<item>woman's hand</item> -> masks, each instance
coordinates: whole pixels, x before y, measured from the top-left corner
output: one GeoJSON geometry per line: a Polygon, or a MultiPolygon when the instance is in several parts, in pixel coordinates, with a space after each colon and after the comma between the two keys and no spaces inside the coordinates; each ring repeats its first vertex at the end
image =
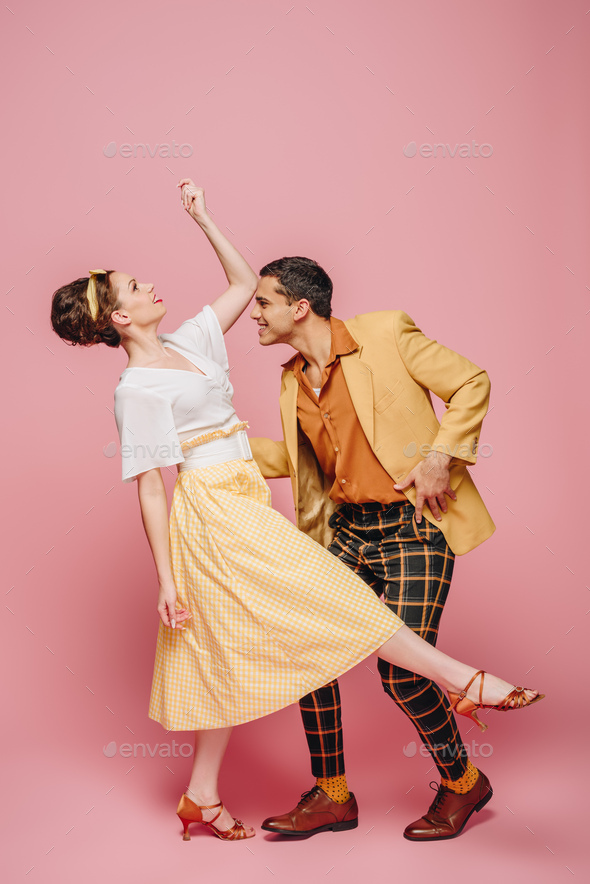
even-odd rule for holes
{"type": "Polygon", "coordinates": [[[208,218],[206,207],[204,189],[198,186],[189,178],[182,178],[176,187],[181,187],[181,199],[184,207],[195,221],[199,222],[208,218]]]}
{"type": "MultiPolygon", "coordinates": [[[[231,327],[247,307],[257,288],[258,277],[240,253],[221,231],[209,215],[206,208],[204,189],[198,186],[189,178],[182,178],[177,186],[181,187],[181,199],[185,208],[197,223],[213,247],[226,275],[229,286],[219,297],[212,301],[208,301],[216,315],[223,334],[231,327]]],[[[199,291],[199,297],[203,296],[199,291]]]]}
{"type": "Polygon", "coordinates": [[[176,607],[177,598],[176,587],[172,584],[160,585],[160,587],[157,610],[164,625],[178,629],[184,629],[184,626],[178,625],[193,616],[187,609],[176,607]]]}

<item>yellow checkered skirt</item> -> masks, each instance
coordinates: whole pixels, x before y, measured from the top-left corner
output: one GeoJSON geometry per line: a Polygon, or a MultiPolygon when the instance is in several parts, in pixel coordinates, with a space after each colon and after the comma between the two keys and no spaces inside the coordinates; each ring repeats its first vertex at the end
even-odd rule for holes
{"type": "Polygon", "coordinates": [[[193,615],[180,630],[159,625],[149,715],[169,730],[201,730],[236,725],[283,708],[335,678],[368,656],[397,631],[403,622],[380,602],[373,591],[341,562],[270,506],[270,490],[254,460],[239,459],[178,473],[170,511],[170,553],[179,607],[187,607],[193,615]]]}

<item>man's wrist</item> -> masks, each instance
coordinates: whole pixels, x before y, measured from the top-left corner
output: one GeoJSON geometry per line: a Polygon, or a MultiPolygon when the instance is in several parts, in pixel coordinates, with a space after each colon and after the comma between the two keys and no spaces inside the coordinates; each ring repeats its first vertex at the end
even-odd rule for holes
{"type": "Polygon", "coordinates": [[[433,459],[438,461],[442,466],[448,467],[452,459],[452,456],[439,450],[433,449],[427,453],[426,459],[433,459]]]}

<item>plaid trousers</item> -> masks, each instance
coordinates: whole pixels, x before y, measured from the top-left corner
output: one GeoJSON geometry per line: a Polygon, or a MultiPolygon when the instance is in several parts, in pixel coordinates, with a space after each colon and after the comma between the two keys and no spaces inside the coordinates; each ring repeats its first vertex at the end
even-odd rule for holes
{"type": "MultiPolygon", "coordinates": [[[[379,503],[343,504],[331,515],[330,524],[337,532],[328,549],[360,576],[409,627],[432,645],[436,644],[439,622],[449,589],[455,558],[439,528],[423,518],[420,524],[416,523],[414,506],[407,501],[383,505],[379,503]]],[[[446,694],[432,681],[378,658],[378,667],[384,690],[413,722],[423,743],[427,746],[442,777],[453,780],[458,779],[466,772],[467,758],[446,694]]],[[[315,777],[333,777],[345,774],[340,699],[338,681],[334,681],[300,700],[300,708],[312,762],[312,772],[315,777]]]]}

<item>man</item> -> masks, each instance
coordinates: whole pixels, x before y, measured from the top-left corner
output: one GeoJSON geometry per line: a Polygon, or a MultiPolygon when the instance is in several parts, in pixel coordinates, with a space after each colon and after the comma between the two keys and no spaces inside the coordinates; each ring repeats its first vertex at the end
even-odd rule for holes
{"type": "MultiPolygon", "coordinates": [[[[488,538],[495,528],[466,467],[475,462],[479,432],[488,406],[490,383],[486,373],[464,357],[426,337],[407,314],[399,310],[362,314],[344,322],[331,316],[332,283],[326,272],[310,258],[290,257],[271,262],[261,270],[252,317],[258,323],[261,346],[288,342],[297,352],[283,367],[280,407],[285,441],[251,439],[253,454],[266,478],[291,476],[298,526],[357,572],[412,629],[434,645],[453,570],[455,554],[464,554],[488,538]],[[439,425],[432,407],[430,390],[444,401],[447,410],[439,425]]],[[[441,774],[441,785],[429,810],[403,832],[410,841],[441,840],[459,835],[470,816],[492,797],[488,779],[468,760],[447,699],[435,683],[379,659],[378,666],[384,689],[411,719],[441,774]]],[[[281,834],[297,835],[356,826],[358,807],[345,778],[338,685],[335,681],[299,701],[316,783],[291,813],[266,819],[262,828],[281,834]]]]}

